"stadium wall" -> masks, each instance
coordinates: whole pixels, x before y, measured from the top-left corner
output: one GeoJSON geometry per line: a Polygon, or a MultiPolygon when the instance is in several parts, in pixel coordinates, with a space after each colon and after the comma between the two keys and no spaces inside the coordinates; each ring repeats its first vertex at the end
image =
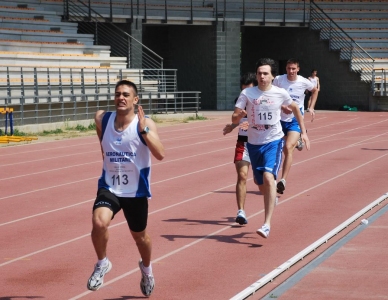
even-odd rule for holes
{"type": "Polygon", "coordinates": [[[339,52],[329,51],[328,42],[319,40],[318,32],[312,31],[305,27],[298,28],[288,27],[264,27],[240,26],[240,22],[219,22],[212,25],[143,25],[142,42],[164,58],[164,69],[178,69],[178,90],[201,91],[201,108],[208,110],[232,110],[234,106],[234,100],[239,92],[239,80],[240,74],[253,70],[257,59],[261,57],[270,57],[276,60],[280,66],[280,74],[285,73],[285,63],[288,58],[295,57],[299,59],[301,63],[300,75],[308,77],[313,68],[317,69],[322,84],[322,88],[318,98],[316,109],[338,110],[345,105],[356,107],[360,110],[369,110],[369,102],[370,84],[362,82],[358,74],[350,70],[349,61],[340,61],[339,52]]]}

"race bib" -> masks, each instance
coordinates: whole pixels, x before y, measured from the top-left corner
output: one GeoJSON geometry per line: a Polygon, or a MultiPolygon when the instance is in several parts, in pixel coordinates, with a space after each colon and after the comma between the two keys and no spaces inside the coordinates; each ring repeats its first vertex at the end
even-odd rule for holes
{"type": "MultiPolygon", "coordinates": [[[[247,136],[247,130],[244,130],[240,128],[239,129],[238,135],[243,136],[247,136]]],[[[248,120],[246,119],[248,118],[243,118],[240,120],[240,124],[248,120]]]]}
{"type": "Polygon", "coordinates": [[[262,125],[273,125],[279,122],[280,118],[279,114],[277,113],[278,109],[274,108],[269,107],[271,106],[265,105],[255,105],[254,108],[254,114],[255,124],[262,125]]]}

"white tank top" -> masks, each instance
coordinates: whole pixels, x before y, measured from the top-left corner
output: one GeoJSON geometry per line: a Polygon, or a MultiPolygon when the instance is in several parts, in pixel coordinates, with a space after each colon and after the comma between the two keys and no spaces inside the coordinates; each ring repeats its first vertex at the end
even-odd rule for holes
{"type": "Polygon", "coordinates": [[[137,115],[125,130],[121,132],[115,130],[114,123],[116,117],[116,113],[112,111],[105,128],[103,120],[102,131],[102,137],[101,144],[104,154],[102,174],[98,182],[98,188],[106,188],[118,197],[151,197],[150,182],[150,172],[151,162],[150,151],[141,135],[138,131],[138,119],[137,115]]]}
{"type": "MultiPolygon", "coordinates": [[[[297,79],[294,81],[289,81],[287,78],[287,74],[282,75],[276,76],[273,82],[273,85],[277,86],[286,90],[294,101],[297,103],[301,111],[304,111],[304,101],[305,95],[304,93],[306,89],[310,91],[315,87],[308,79],[301,76],[297,74],[297,79]]],[[[282,113],[281,114],[281,120],[285,122],[292,122],[294,117],[293,113],[289,114],[282,113]]]]}
{"type": "Polygon", "coordinates": [[[312,77],[307,78],[314,84],[314,87],[317,87],[318,82],[316,77],[314,78],[312,77]]]}

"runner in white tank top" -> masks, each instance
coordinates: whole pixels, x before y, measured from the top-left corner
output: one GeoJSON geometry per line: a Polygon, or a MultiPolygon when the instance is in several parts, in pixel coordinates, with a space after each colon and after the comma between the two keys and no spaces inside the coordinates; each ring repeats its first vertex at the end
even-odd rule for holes
{"type": "MultiPolygon", "coordinates": [[[[301,136],[301,130],[296,119],[293,116],[288,108],[283,108],[282,113],[282,118],[281,123],[283,131],[285,135],[285,146],[283,149],[284,155],[284,159],[282,171],[282,177],[277,184],[277,192],[283,195],[286,185],[286,181],[291,168],[293,157],[293,152],[296,146],[300,150],[302,150],[304,145],[301,136]]],[[[298,105],[302,114],[304,110],[304,94],[305,90],[310,90],[315,100],[316,99],[317,89],[309,80],[297,74],[300,69],[298,59],[292,58],[287,61],[286,68],[287,74],[278,76],[274,79],[273,84],[281,88],[284,88],[298,105]]],[[[313,109],[310,113],[313,121],[315,114],[313,109]]]]}
{"type": "MultiPolygon", "coordinates": [[[[244,225],[248,223],[248,220],[245,213],[246,187],[250,162],[249,154],[246,145],[248,140],[247,131],[246,129],[241,128],[242,124],[247,121],[247,117],[243,117],[240,121],[238,128],[238,135],[235,149],[234,162],[237,175],[236,192],[236,197],[238,209],[237,215],[235,221],[241,225],[244,225]]],[[[247,73],[242,75],[240,79],[240,85],[241,91],[249,87],[257,86],[257,81],[255,73],[247,73]]],[[[231,132],[235,127],[231,124],[227,124],[222,131],[224,135],[231,132]]],[[[235,103],[237,102],[238,96],[234,102],[235,103]]]]}
{"type": "Polygon", "coordinates": [[[308,102],[307,111],[314,110],[315,106],[318,96],[319,90],[320,92],[320,87],[321,87],[319,78],[317,75],[317,70],[315,69],[313,69],[311,73],[311,75],[308,79],[312,82],[317,89],[317,93],[314,103],[313,101],[311,93],[309,93],[309,98],[308,102]]]}
{"type": "Polygon", "coordinates": [[[114,124],[116,117],[116,112],[113,112],[110,116],[102,138],[101,145],[104,150],[103,170],[102,175],[99,181],[99,188],[106,188],[117,196],[124,197],[151,197],[150,184],[150,175],[151,159],[149,149],[138,131],[138,117],[136,115],[127,128],[120,132],[114,128],[114,124]]]}
{"type": "Polygon", "coordinates": [[[92,223],[93,227],[91,237],[98,260],[86,285],[89,290],[95,291],[102,287],[105,274],[111,270],[112,264],[107,257],[107,246],[109,238],[109,226],[113,218],[122,209],[141,258],[138,263],[141,273],[140,288],[144,296],[150,297],[155,285],[151,264],[151,240],[147,232],[148,208],[148,199],[151,195],[150,190],[151,154],[160,161],[164,158],[164,148],[157,133],[157,129],[153,120],[146,117],[141,106],[137,106],[137,114],[135,108],[138,102],[137,87],[133,82],[123,80],[116,83],[114,102],[116,111],[112,113],[101,110],[97,111],[95,117],[96,129],[100,142],[103,160],[103,171],[98,183],[97,195],[93,207],[92,223]]]}

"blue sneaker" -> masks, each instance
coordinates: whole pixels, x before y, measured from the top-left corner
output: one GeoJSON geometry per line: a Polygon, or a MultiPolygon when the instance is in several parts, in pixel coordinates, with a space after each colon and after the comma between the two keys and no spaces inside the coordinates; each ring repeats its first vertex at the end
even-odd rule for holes
{"type": "Polygon", "coordinates": [[[268,238],[270,231],[270,227],[266,224],[265,224],[255,232],[264,238],[268,238]]]}
{"type": "Polygon", "coordinates": [[[248,221],[245,214],[244,210],[238,210],[238,212],[235,222],[240,224],[241,225],[247,224],[248,222],[248,221]]]}

